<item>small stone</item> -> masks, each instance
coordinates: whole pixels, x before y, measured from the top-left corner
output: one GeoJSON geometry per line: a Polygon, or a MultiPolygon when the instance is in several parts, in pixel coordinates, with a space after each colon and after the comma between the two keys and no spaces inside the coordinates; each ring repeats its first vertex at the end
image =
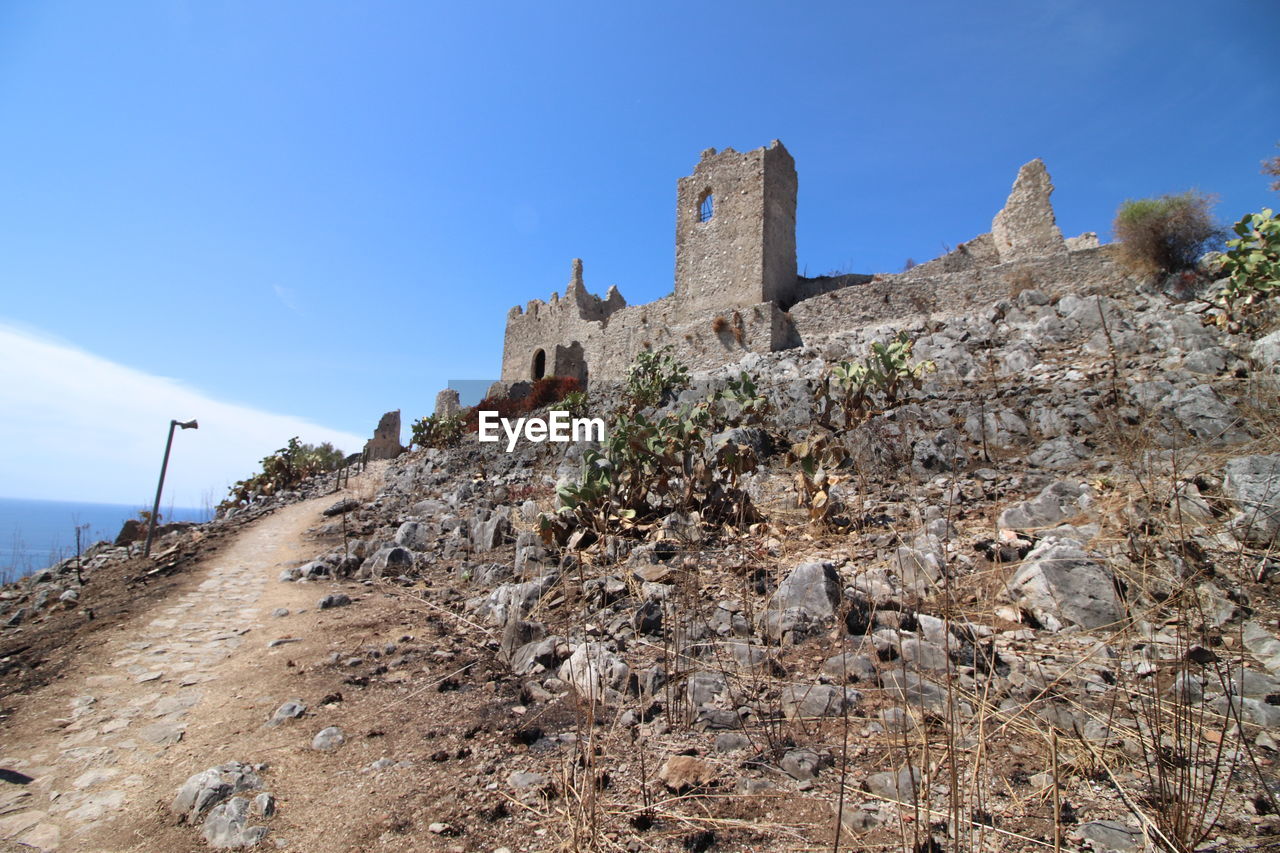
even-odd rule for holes
{"type": "Polygon", "coordinates": [[[713,749],[717,753],[729,753],[738,751],[749,748],[751,744],[750,739],[740,733],[732,732],[725,732],[718,735],[715,740],[713,749]]]}
{"type": "Polygon", "coordinates": [[[1137,850],[1143,848],[1143,832],[1139,829],[1116,821],[1100,820],[1083,824],[1073,833],[1076,837],[1092,842],[1096,849],[1121,853],[1137,850]]]}
{"type": "Polygon", "coordinates": [[[780,763],[781,769],[793,778],[803,782],[814,778],[824,763],[824,758],[815,751],[807,748],[787,750],[780,763]]]}
{"type": "Polygon", "coordinates": [[[268,726],[277,726],[286,721],[292,719],[300,718],[306,712],[307,707],[301,699],[293,698],[278,707],[271,718],[268,722],[268,726]]]}
{"type": "Polygon", "coordinates": [[[313,737],[312,748],[321,751],[328,751],[336,749],[345,743],[345,733],[338,727],[333,726],[323,729],[313,737]]]}
{"type": "Polygon", "coordinates": [[[517,771],[510,774],[507,778],[507,782],[508,786],[518,789],[543,788],[547,786],[549,781],[545,775],[534,772],[521,772],[517,771]]]}
{"type": "Polygon", "coordinates": [[[253,803],[254,812],[259,815],[265,817],[270,817],[276,812],[276,802],[274,796],[267,791],[256,796],[253,803]]]}
{"type": "Polygon", "coordinates": [[[290,615],[290,611],[286,608],[281,607],[273,610],[271,616],[275,618],[281,618],[286,617],[290,615]]]}
{"type": "Polygon", "coordinates": [[[318,608],[322,610],[346,606],[350,605],[352,602],[349,596],[344,593],[332,593],[323,597],[318,603],[318,608]]]}

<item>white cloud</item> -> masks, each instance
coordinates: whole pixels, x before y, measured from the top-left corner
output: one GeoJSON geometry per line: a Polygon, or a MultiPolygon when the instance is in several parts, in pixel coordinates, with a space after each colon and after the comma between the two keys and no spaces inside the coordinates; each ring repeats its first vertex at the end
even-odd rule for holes
{"type": "Polygon", "coordinates": [[[154,376],[126,367],[42,335],[0,323],[0,496],[149,505],[153,497],[170,419],[199,419],[199,430],[176,430],[162,505],[197,507],[222,499],[229,484],[254,472],[259,461],[295,435],[308,444],[329,441],[349,453],[361,449],[365,438],[316,425],[296,417],[269,413],[214,399],[169,378],[154,376]]]}

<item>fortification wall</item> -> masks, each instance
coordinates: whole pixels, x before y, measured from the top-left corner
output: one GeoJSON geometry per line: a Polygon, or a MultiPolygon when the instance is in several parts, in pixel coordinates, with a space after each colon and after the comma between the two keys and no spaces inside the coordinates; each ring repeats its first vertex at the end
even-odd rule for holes
{"type": "Polygon", "coordinates": [[[1110,293],[1132,286],[1111,245],[1077,251],[1065,251],[1047,257],[931,274],[924,265],[902,274],[877,276],[873,280],[802,301],[793,306],[789,313],[798,333],[805,344],[831,334],[856,328],[914,318],[927,319],[960,315],[991,306],[1023,290],[1036,288],[1056,297],[1072,292],[1081,295],[1110,293]]]}

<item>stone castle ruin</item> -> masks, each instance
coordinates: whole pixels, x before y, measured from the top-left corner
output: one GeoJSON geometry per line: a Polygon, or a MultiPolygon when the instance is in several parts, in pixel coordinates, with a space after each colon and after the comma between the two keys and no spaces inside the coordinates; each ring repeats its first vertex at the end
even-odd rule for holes
{"type": "Polygon", "coordinates": [[[602,298],[586,291],[581,260],[574,259],[566,293],[512,308],[507,317],[501,377],[505,384],[558,376],[606,380],[623,378],[637,352],[671,346],[681,361],[702,372],[740,359],[746,352],[772,352],[811,343],[840,330],[917,315],[950,315],[1005,298],[1018,283],[1069,277],[1084,285],[1116,276],[1114,261],[1092,233],[1065,240],[1057,226],[1049,197],[1054,188],[1043,163],[1037,159],[1021,167],[1005,207],[996,215],[991,229],[944,256],[897,275],[798,276],[795,237],[798,180],[793,158],[778,140],[747,153],[706,149],[692,174],[677,181],[675,285],[673,294],[648,304],[629,307],[615,286],[602,298]]]}

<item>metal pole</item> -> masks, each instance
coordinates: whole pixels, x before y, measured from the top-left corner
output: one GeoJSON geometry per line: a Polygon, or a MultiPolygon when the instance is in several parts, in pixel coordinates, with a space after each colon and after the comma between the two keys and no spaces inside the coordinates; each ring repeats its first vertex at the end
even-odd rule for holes
{"type": "Polygon", "coordinates": [[[179,422],[171,419],[168,432],[168,436],[152,512],[149,521],[148,532],[144,547],[144,555],[149,556],[156,526],[160,502],[175,429],[179,422]]]}
{"type": "Polygon", "coordinates": [[[158,517],[159,509],[174,433],[175,426],[184,429],[198,429],[198,422],[194,419],[187,422],[180,422],[175,419],[170,423],[164,456],[152,512],[149,522],[148,532],[144,547],[144,555],[149,556],[158,517]]]}

